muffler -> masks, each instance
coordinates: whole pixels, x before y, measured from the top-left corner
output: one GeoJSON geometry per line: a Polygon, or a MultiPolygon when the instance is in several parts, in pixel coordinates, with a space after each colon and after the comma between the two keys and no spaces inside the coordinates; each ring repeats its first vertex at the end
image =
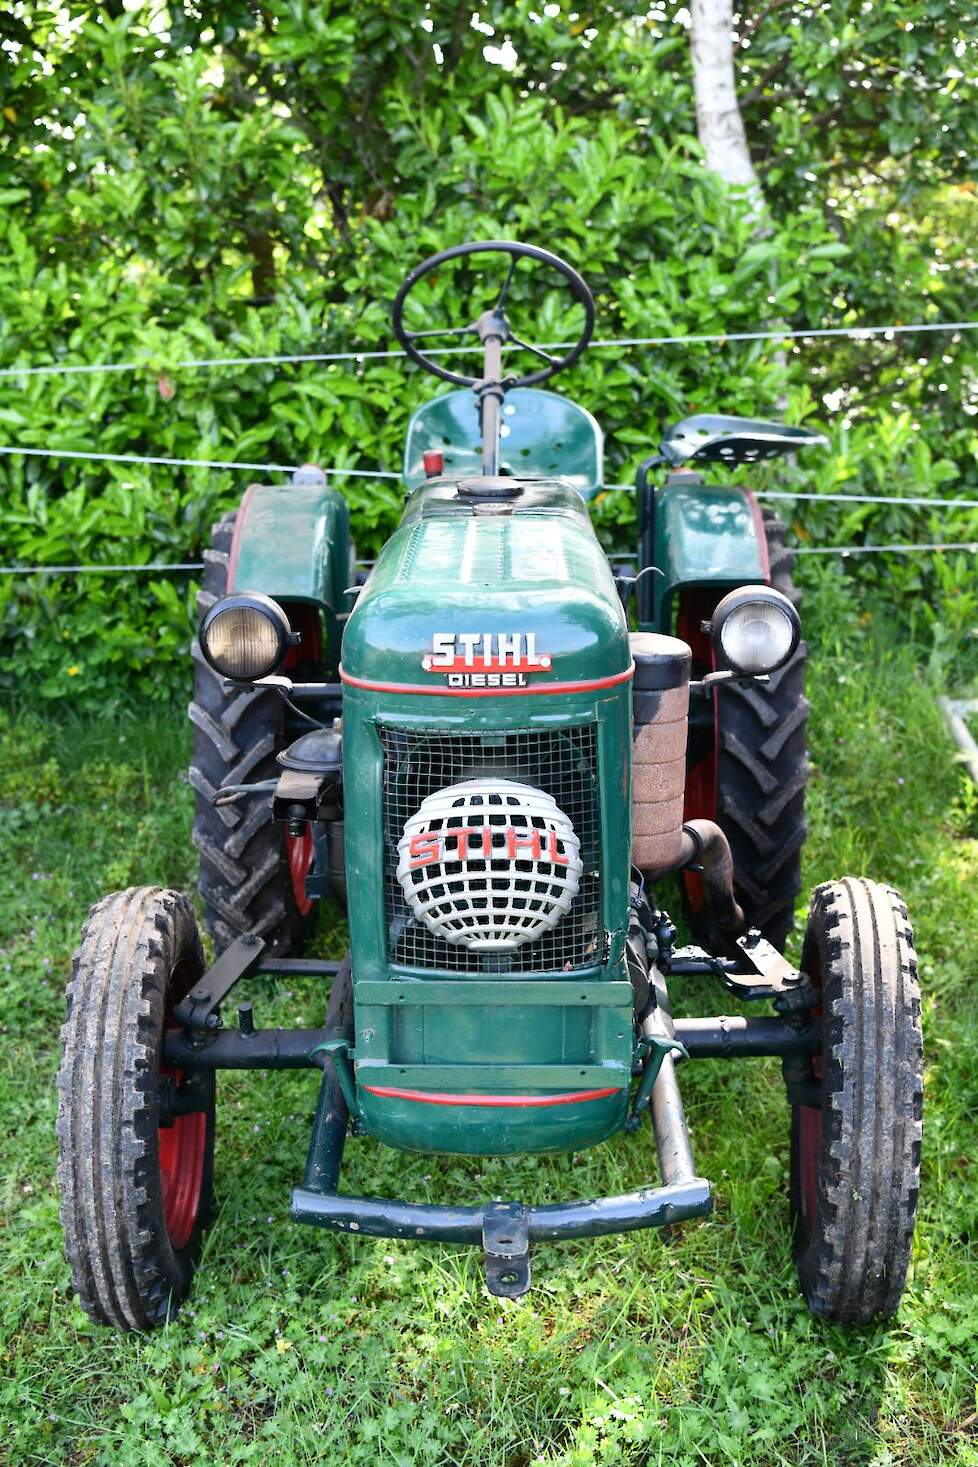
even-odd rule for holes
{"type": "Polygon", "coordinates": [[[713,925],[725,938],[744,931],[744,914],[735,899],[733,861],[728,840],[719,826],[712,820],[683,821],[686,778],[686,758],[691,648],[679,639],[656,633],[639,632],[629,635],[635,670],[633,689],[633,723],[632,860],[648,882],[692,864],[702,871],[705,909],[713,925]]]}
{"type": "Polygon", "coordinates": [[[651,881],[681,864],[691,648],[679,639],[656,633],[640,632],[629,635],[635,670],[633,686],[633,723],[632,862],[651,881]]]}

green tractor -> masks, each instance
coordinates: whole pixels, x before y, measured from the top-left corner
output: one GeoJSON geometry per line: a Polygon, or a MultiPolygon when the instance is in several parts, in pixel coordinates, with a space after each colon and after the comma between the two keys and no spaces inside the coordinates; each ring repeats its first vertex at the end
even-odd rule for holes
{"type": "Polygon", "coordinates": [[[355,575],[346,504],[315,467],[285,485],[255,485],[217,527],[203,585],[192,719],[201,899],[218,955],[208,968],[192,904],[177,891],[143,887],[109,895],[91,910],[69,985],[58,1112],[62,1214],[75,1289],[93,1319],[143,1330],[170,1318],[188,1292],[212,1198],[216,1074],[220,1069],[307,1069],[321,1074],[305,1174],[291,1196],[293,1219],[338,1232],[479,1246],[490,1293],[517,1297],[530,1287],[530,1245],[670,1224],[711,1211],[711,1186],[695,1167],[676,1075],[689,1060],[779,1056],[791,1115],[790,1212],[801,1291],[816,1315],[854,1324],[894,1313],[904,1287],[915,1221],[921,1138],[922,1056],[916,960],[906,908],[893,889],[850,877],[814,891],[798,969],[781,954],[798,896],[805,776],[804,646],[783,529],[744,489],[703,482],[698,465],[750,463],[820,441],[818,434],[773,423],[700,415],[675,425],[638,472],[639,573],[613,573],[587,514],[603,483],[601,428],[586,409],[540,386],[579,358],[593,333],[594,300],[580,275],[556,255],[526,244],[494,241],[446,249],[410,273],[394,301],[394,329],[408,356],[456,389],[433,397],[411,418],[404,456],[404,516],[365,580],[355,575]],[[579,1150],[640,1126],[650,1113],[660,1178],[619,1196],[470,1207],[348,1195],[339,1186],[347,1133],[405,1150],[477,1156],[579,1150]],[[249,1003],[226,1025],[221,1010],[242,978],[302,972],[330,982],[320,1028],[261,1028],[249,1003]],[[509,316],[545,274],[551,323],[555,281],[570,292],[573,344],[537,345],[514,335],[509,316]],[[702,973],[767,1013],[674,1019],[668,988],[702,973]],[[298,956],[325,895],[346,907],[351,951],[340,963],[298,956]],[[439,327],[417,309],[455,295],[452,269],[474,272],[489,304],[471,325],[439,327]],[[694,945],[683,945],[656,892],[678,876],[694,945]],[[473,350],[482,354],[478,377],[448,368],[473,350]],[[517,378],[503,368],[522,354],[530,369],[517,378]]]}

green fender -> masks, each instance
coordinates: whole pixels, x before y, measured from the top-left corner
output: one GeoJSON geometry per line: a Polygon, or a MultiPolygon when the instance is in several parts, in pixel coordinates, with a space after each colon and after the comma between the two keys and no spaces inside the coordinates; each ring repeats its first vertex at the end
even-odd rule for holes
{"type": "Polygon", "coordinates": [[[736,585],[769,583],[769,565],[762,517],[754,496],[744,489],[704,483],[697,474],[683,473],[672,476],[663,487],[646,497],[642,544],[642,565],[656,567],[645,578],[641,603],[642,629],[672,632],[675,594],[688,587],[715,588],[718,598],[736,585]]]}
{"type": "Polygon", "coordinates": [[[326,484],[289,483],[280,485],[253,484],[244,495],[236,522],[229,567],[228,586],[231,591],[261,591],[286,604],[310,604],[321,612],[325,639],[324,660],[333,673],[337,672],[342,631],[350,603],[344,592],[352,584],[353,566],[348,507],[342,496],[326,484]]]}

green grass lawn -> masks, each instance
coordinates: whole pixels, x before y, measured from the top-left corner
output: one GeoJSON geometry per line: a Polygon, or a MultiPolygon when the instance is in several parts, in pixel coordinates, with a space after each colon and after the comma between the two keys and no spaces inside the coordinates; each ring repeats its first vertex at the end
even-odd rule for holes
{"type": "MultiPolygon", "coordinates": [[[[824,653],[811,672],[813,761],[806,885],[848,873],[892,880],[907,896],[921,954],[927,1071],[922,1209],[908,1294],[893,1325],[848,1332],[813,1321],[797,1294],[788,1236],[788,1114],[777,1062],[696,1063],[681,1073],[698,1168],[716,1184],[714,1218],[677,1229],[536,1249],[533,1291],[521,1302],[490,1298],[474,1250],[333,1237],[288,1222],[289,1189],[300,1177],[319,1077],[313,1073],[222,1077],[219,1090],[216,1215],[194,1293],[175,1323],[151,1337],[125,1337],[91,1326],[69,1293],[54,1179],[58,1034],[72,950],[86,909],[104,890],[133,883],[193,884],[187,730],[180,712],[42,721],[10,707],[0,723],[0,1128],[3,1162],[0,1168],[0,1463],[354,1463],[588,1467],[592,1464],[978,1464],[978,1276],[974,1240],[978,1232],[978,1019],[975,936],[978,919],[978,805],[957,767],[912,650],[883,652],[867,631],[854,657],[824,653]]],[[[348,1143],[346,1184],[356,1190],[467,1202],[496,1195],[534,1201],[619,1191],[655,1174],[649,1129],[581,1155],[488,1162],[397,1155],[366,1139],[348,1143]]],[[[258,1007],[259,1022],[319,1022],[322,1001],[312,986],[278,981],[258,1007]]],[[[732,1011],[733,1001],[703,982],[673,993],[678,1013],[732,1011]]],[[[320,947],[336,952],[344,936],[335,922],[320,947]]]]}

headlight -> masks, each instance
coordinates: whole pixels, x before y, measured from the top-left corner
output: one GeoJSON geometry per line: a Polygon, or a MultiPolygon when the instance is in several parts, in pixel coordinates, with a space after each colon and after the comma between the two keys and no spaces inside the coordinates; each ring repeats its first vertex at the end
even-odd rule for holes
{"type": "Polygon", "coordinates": [[[289,621],[282,607],[270,597],[255,591],[221,597],[206,613],[200,624],[199,641],[204,658],[222,676],[238,681],[252,681],[272,673],[282,660],[293,638],[289,621]]]}
{"type": "Polygon", "coordinates": [[[772,673],[787,662],[797,647],[800,636],[800,619],[796,610],[786,596],[770,587],[748,586],[732,591],[720,601],[711,619],[710,632],[720,664],[745,674],[772,673]]]}

